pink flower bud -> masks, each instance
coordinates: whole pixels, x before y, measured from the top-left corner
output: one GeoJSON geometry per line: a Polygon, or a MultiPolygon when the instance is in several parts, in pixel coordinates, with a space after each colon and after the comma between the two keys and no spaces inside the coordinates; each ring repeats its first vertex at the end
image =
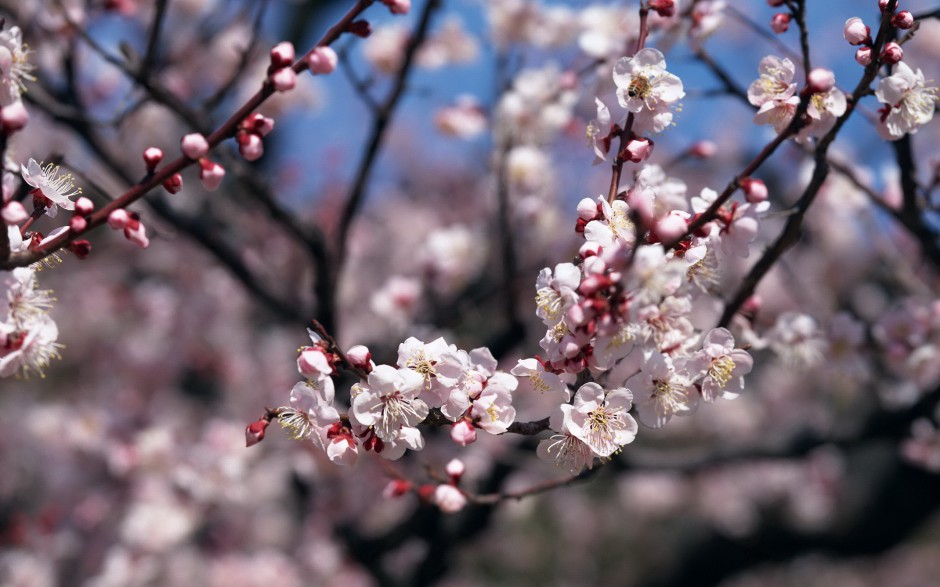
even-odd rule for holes
{"type": "Polygon", "coordinates": [[[238,139],[240,154],[248,161],[254,161],[260,158],[264,152],[262,139],[259,135],[252,133],[244,133],[244,139],[238,139]]]}
{"type": "Polygon", "coordinates": [[[25,221],[30,215],[24,206],[19,201],[10,201],[1,209],[0,214],[5,224],[10,225],[15,225],[25,221]]]}
{"type": "Polygon", "coordinates": [[[451,430],[451,439],[456,443],[462,446],[466,446],[476,441],[477,435],[476,430],[472,424],[465,420],[460,420],[454,424],[451,430]]]}
{"type": "Polygon", "coordinates": [[[885,45],[881,53],[880,59],[883,63],[890,64],[894,64],[900,62],[903,58],[903,48],[897,43],[892,41],[885,44],[885,45]]]}
{"type": "Polygon", "coordinates": [[[435,488],[432,499],[433,503],[439,507],[444,513],[455,513],[463,509],[467,503],[467,499],[461,491],[452,485],[442,484],[435,488]]]}
{"type": "Polygon", "coordinates": [[[271,68],[276,70],[286,68],[292,65],[295,58],[295,51],[293,46],[290,42],[284,41],[274,46],[271,50],[270,56],[271,58],[271,68]]]}
{"type": "Polygon", "coordinates": [[[879,8],[882,13],[886,10],[889,0],[879,0],[878,3],[879,8]]]}
{"type": "Polygon", "coordinates": [[[182,190],[183,183],[181,174],[176,173],[165,180],[162,185],[170,194],[175,194],[182,190]]]}
{"type": "Polygon", "coordinates": [[[154,147],[148,147],[143,154],[143,158],[148,172],[151,174],[163,159],[164,155],[161,149],[154,147]]]}
{"type": "Polygon", "coordinates": [[[184,136],[181,140],[181,148],[183,153],[189,158],[194,160],[203,157],[208,153],[209,147],[208,142],[204,136],[198,133],[193,133],[184,136]]]}
{"type": "Polygon", "coordinates": [[[760,296],[755,294],[749,297],[742,305],[741,313],[746,313],[752,315],[756,314],[762,308],[763,302],[760,296]]]}
{"type": "Polygon", "coordinates": [[[404,15],[409,13],[411,5],[411,0],[381,0],[385,5],[389,7],[391,14],[404,15]]]}
{"type": "Polygon", "coordinates": [[[270,421],[264,418],[258,420],[249,424],[246,428],[245,434],[246,442],[246,447],[250,447],[262,441],[265,436],[266,429],[270,423],[270,421]]]}
{"type": "Polygon", "coordinates": [[[630,162],[637,163],[644,161],[650,156],[653,150],[653,143],[649,140],[645,138],[637,138],[629,141],[624,149],[622,153],[630,162]]]}
{"type": "Polygon", "coordinates": [[[587,241],[579,248],[579,255],[582,259],[586,259],[590,257],[598,255],[600,252],[600,245],[593,241],[587,241]]]}
{"type": "Polygon", "coordinates": [[[275,90],[279,92],[285,92],[291,90],[296,86],[297,78],[296,72],[292,69],[287,67],[274,71],[270,76],[270,80],[275,90]]]}
{"type": "Polygon", "coordinates": [[[811,70],[808,76],[808,87],[810,92],[814,94],[819,93],[828,93],[835,85],[835,80],[834,73],[830,70],[823,68],[816,68],[811,70]]]}
{"type": "Polygon", "coordinates": [[[384,498],[388,499],[400,497],[409,492],[412,488],[412,483],[403,479],[392,479],[381,492],[384,498]]]}
{"type": "Polygon", "coordinates": [[[110,228],[117,230],[125,228],[130,220],[130,217],[126,210],[120,208],[114,210],[109,214],[107,222],[110,228]]]}
{"type": "Polygon", "coordinates": [[[338,62],[338,57],[336,53],[331,47],[325,46],[318,46],[311,52],[307,58],[307,64],[310,70],[315,74],[330,74],[335,70],[338,62]]]}
{"type": "Polygon", "coordinates": [[[29,123],[29,113],[23,105],[21,100],[17,100],[16,102],[0,109],[0,124],[2,124],[2,131],[8,135],[23,129],[29,123]]]}
{"type": "Polygon", "coordinates": [[[363,345],[356,345],[347,350],[346,355],[347,358],[353,366],[368,372],[372,372],[371,355],[370,349],[363,345]]]}
{"type": "Polygon", "coordinates": [[[461,460],[455,458],[449,461],[445,467],[445,471],[455,484],[458,482],[464,473],[466,468],[464,464],[461,460]]]}
{"type": "Polygon", "coordinates": [[[94,205],[92,201],[87,197],[81,196],[75,202],[75,214],[86,215],[91,214],[94,210],[94,205]]]}
{"type": "Polygon", "coordinates": [[[675,0],[650,0],[649,4],[649,8],[657,12],[660,16],[668,18],[674,16],[675,12],[675,0]]]}
{"type": "Polygon", "coordinates": [[[583,270],[586,275],[599,275],[605,273],[607,269],[607,264],[602,258],[596,255],[585,257],[582,266],[583,270]]]}
{"type": "Polygon", "coordinates": [[[221,183],[225,174],[225,170],[220,164],[204,159],[201,161],[200,180],[206,191],[213,191],[217,189],[221,183]]]}
{"type": "Polygon", "coordinates": [[[83,260],[89,256],[92,248],[90,242],[85,239],[79,239],[73,241],[66,245],[66,248],[75,255],[78,259],[83,260]]]}
{"type": "Polygon", "coordinates": [[[586,221],[594,220],[598,215],[598,209],[597,202],[589,198],[584,198],[578,202],[577,209],[578,217],[586,221]]]}
{"type": "Polygon", "coordinates": [[[759,179],[747,177],[741,180],[740,184],[744,192],[746,200],[751,203],[759,203],[768,199],[768,191],[764,182],[759,179]]]}
{"type": "Polygon", "coordinates": [[[855,60],[861,65],[865,66],[869,65],[872,61],[872,51],[871,47],[865,46],[859,48],[856,52],[855,56],[855,60]]]}
{"type": "Polygon", "coordinates": [[[773,31],[778,34],[782,34],[788,30],[791,16],[786,13],[777,13],[772,17],[770,25],[773,31]]]}
{"type": "Polygon", "coordinates": [[[136,244],[142,248],[147,248],[149,245],[149,240],[146,234],[146,229],[144,224],[138,220],[129,223],[124,229],[124,234],[127,239],[136,244]]]}
{"type": "Polygon", "coordinates": [[[656,223],[653,229],[653,233],[661,242],[670,243],[676,241],[686,234],[688,230],[688,223],[687,219],[678,214],[673,212],[666,215],[656,223]]]}
{"type": "Polygon", "coordinates": [[[275,124],[272,118],[266,117],[259,113],[254,113],[250,115],[242,122],[241,127],[246,130],[250,131],[263,137],[270,133],[273,129],[275,124]]]}
{"type": "Polygon", "coordinates": [[[891,24],[898,29],[906,30],[911,28],[914,22],[914,18],[911,12],[906,9],[895,14],[891,19],[891,24]]]}
{"type": "Polygon", "coordinates": [[[696,143],[691,147],[689,152],[693,156],[702,159],[712,158],[717,152],[717,145],[713,142],[708,140],[704,140],[696,143]]]}
{"type": "Polygon", "coordinates": [[[306,378],[315,380],[325,376],[329,376],[333,370],[325,354],[318,347],[306,347],[299,355],[297,361],[297,367],[300,374],[306,378]]]}
{"type": "Polygon", "coordinates": [[[850,17],[844,24],[843,31],[843,35],[846,41],[853,45],[869,44],[871,42],[870,35],[870,27],[864,24],[861,18],[857,17],[850,17]]]}

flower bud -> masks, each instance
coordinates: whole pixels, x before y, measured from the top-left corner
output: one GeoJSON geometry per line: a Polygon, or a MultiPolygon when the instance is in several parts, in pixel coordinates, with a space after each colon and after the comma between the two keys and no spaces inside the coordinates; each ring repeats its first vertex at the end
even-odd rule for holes
{"type": "Polygon", "coordinates": [[[75,215],[70,218],[69,223],[69,229],[74,233],[80,233],[84,231],[87,227],[87,221],[84,217],[79,215],[75,215]]]}
{"type": "Polygon", "coordinates": [[[649,140],[645,138],[637,138],[629,141],[621,154],[624,157],[631,162],[638,163],[647,159],[651,154],[653,150],[653,143],[649,140]]]}
{"type": "Polygon", "coordinates": [[[688,229],[688,220],[677,213],[671,212],[658,221],[653,228],[653,233],[661,242],[670,243],[679,239],[687,233],[688,229]]]}
{"type": "Polygon", "coordinates": [[[696,158],[705,159],[713,157],[717,151],[717,146],[713,141],[703,140],[696,143],[690,148],[689,153],[696,158]]]}
{"type": "Polygon", "coordinates": [[[164,155],[161,149],[154,147],[149,147],[143,152],[143,157],[148,173],[153,173],[155,169],[163,159],[164,155]]]}
{"type": "Polygon", "coordinates": [[[786,13],[777,13],[772,17],[770,25],[773,31],[778,34],[782,34],[788,30],[791,17],[786,13]]]}
{"type": "Polygon", "coordinates": [[[914,23],[914,18],[911,12],[907,10],[903,10],[894,15],[891,20],[891,24],[898,29],[906,30],[911,28],[914,23]]]}
{"type": "Polygon", "coordinates": [[[316,380],[325,376],[329,376],[333,371],[325,354],[318,347],[305,347],[303,351],[299,354],[297,361],[297,367],[300,374],[306,378],[316,380]]]}
{"type": "Polygon", "coordinates": [[[291,66],[295,58],[295,51],[292,43],[286,41],[279,43],[272,48],[270,53],[271,61],[271,68],[275,70],[286,68],[291,66]]]}
{"type": "Polygon", "coordinates": [[[634,188],[628,192],[626,200],[629,207],[640,219],[645,227],[652,223],[654,212],[653,191],[647,188],[634,188]]]}
{"type": "Polygon", "coordinates": [[[335,70],[338,62],[338,57],[335,51],[331,47],[325,46],[318,46],[307,56],[307,64],[310,70],[315,74],[330,74],[335,70]]]}
{"type": "Polygon", "coordinates": [[[435,488],[432,499],[433,503],[439,507],[444,513],[456,513],[465,507],[467,500],[463,493],[454,486],[446,484],[441,484],[435,488]]]}
{"type": "Polygon", "coordinates": [[[590,257],[595,256],[599,254],[601,248],[599,244],[593,241],[587,241],[580,247],[578,255],[583,259],[586,259],[590,257]]]}
{"type": "Polygon", "coordinates": [[[855,59],[859,64],[865,66],[869,65],[872,61],[872,51],[871,47],[864,46],[859,48],[856,52],[855,59]]]}
{"type": "Polygon", "coordinates": [[[92,201],[88,198],[84,196],[80,196],[75,202],[75,213],[77,214],[86,215],[91,214],[94,210],[94,205],[92,201]]]}
{"type": "Polygon", "coordinates": [[[85,239],[79,239],[71,242],[66,245],[66,248],[79,259],[82,260],[88,257],[91,251],[91,243],[85,239]]]}
{"type": "Polygon", "coordinates": [[[411,0],[381,0],[390,10],[391,14],[404,15],[409,13],[411,5],[411,0]]]}
{"type": "Polygon", "coordinates": [[[8,135],[23,129],[29,123],[29,113],[23,105],[21,99],[7,106],[0,109],[0,123],[3,133],[8,135]]]}
{"type": "Polygon", "coordinates": [[[465,446],[476,441],[477,436],[475,427],[471,423],[466,420],[460,420],[453,425],[451,429],[451,439],[456,443],[462,446],[465,446]]]}
{"type": "Polygon", "coordinates": [[[835,85],[835,80],[834,73],[830,70],[823,68],[815,68],[808,74],[808,87],[810,92],[814,94],[819,93],[828,93],[835,85]]]}
{"type": "Polygon", "coordinates": [[[403,479],[392,479],[383,490],[382,495],[387,499],[389,499],[403,496],[412,489],[412,483],[403,479]]]}
{"type": "Polygon", "coordinates": [[[345,31],[362,38],[370,37],[372,30],[370,23],[364,20],[357,20],[348,24],[345,31]]]}
{"type": "Polygon", "coordinates": [[[204,156],[208,153],[209,147],[208,140],[201,134],[197,133],[193,133],[184,136],[181,140],[181,148],[183,153],[189,158],[195,160],[204,156]]]}
{"type": "Polygon", "coordinates": [[[30,215],[24,206],[19,201],[11,201],[4,205],[0,214],[5,224],[10,225],[15,225],[25,221],[30,215]]]}
{"type": "Polygon", "coordinates": [[[271,421],[264,418],[258,420],[249,424],[246,428],[245,434],[246,442],[246,447],[250,447],[258,443],[264,439],[266,430],[271,421]]]}
{"type": "Polygon", "coordinates": [[[217,189],[221,183],[225,175],[225,171],[223,167],[217,163],[204,159],[201,161],[200,180],[206,191],[213,191],[217,189]]]}
{"type": "Polygon", "coordinates": [[[264,152],[262,139],[258,134],[252,133],[244,133],[239,133],[238,141],[239,145],[239,151],[243,158],[249,161],[254,161],[260,158],[264,152]]]}
{"type": "Polygon", "coordinates": [[[594,220],[598,215],[598,209],[597,202],[590,198],[584,198],[578,202],[577,209],[578,217],[586,221],[594,220]]]}
{"type": "Polygon", "coordinates": [[[464,463],[460,460],[455,458],[449,461],[445,467],[445,471],[447,474],[455,484],[459,482],[466,469],[464,463]]]}
{"type": "Polygon", "coordinates": [[[881,53],[880,60],[886,64],[894,64],[900,62],[903,58],[903,48],[897,43],[893,41],[886,43],[881,53]]]}
{"type": "Polygon", "coordinates": [[[675,0],[649,0],[649,8],[657,12],[661,16],[667,18],[674,16],[675,12],[675,0]]]}
{"type": "Polygon", "coordinates": [[[350,363],[355,367],[363,370],[368,373],[372,371],[371,356],[370,350],[365,345],[355,345],[347,350],[346,356],[350,363]]]}
{"type": "Polygon", "coordinates": [[[175,194],[181,191],[183,184],[182,177],[179,173],[175,173],[175,174],[165,180],[162,185],[170,194],[175,194]]]}
{"type": "Polygon", "coordinates": [[[740,183],[745,195],[745,199],[750,203],[759,203],[765,201],[768,197],[768,191],[764,182],[759,179],[748,177],[741,180],[740,183]]]}
{"type": "Polygon", "coordinates": [[[144,224],[138,220],[134,220],[124,227],[124,237],[142,248],[147,248],[149,245],[149,240],[146,234],[146,229],[144,224]]]}
{"type": "Polygon", "coordinates": [[[878,3],[879,8],[882,13],[886,10],[889,0],[879,0],[878,3]]]}
{"type": "Polygon", "coordinates": [[[286,67],[275,71],[269,76],[271,83],[275,90],[279,92],[285,92],[291,90],[296,86],[297,78],[296,72],[292,68],[286,67]]]}
{"type": "Polygon", "coordinates": [[[114,210],[109,214],[107,222],[110,228],[117,230],[122,229],[126,226],[130,220],[130,217],[126,210],[120,208],[115,210],[114,210]]]}
{"type": "Polygon", "coordinates": [[[870,27],[864,24],[861,18],[857,17],[851,17],[844,23],[843,32],[844,39],[852,45],[871,44],[870,31],[870,27]]]}

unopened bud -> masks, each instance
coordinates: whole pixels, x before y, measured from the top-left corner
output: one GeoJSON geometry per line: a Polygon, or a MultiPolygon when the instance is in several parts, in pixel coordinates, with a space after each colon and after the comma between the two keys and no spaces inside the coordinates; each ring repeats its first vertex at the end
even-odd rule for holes
{"type": "Polygon", "coordinates": [[[444,513],[456,513],[465,507],[467,500],[463,493],[454,486],[446,484],[441,484],[436,487],[433,494],[432,500],[444,513]]]}
{"type": "Polygon", "coordinates": [[[391,14],[404,15],[409,13],[411,5],[411,0],[381,0],[390,10],[391,14]]]}
{"type": "Polygon", "coordinates": [[[589,198],[584,198],[578,202],[577,209],[578,217],[586,221],[594,220],[598,215],[598,211],[597,202],[589,198]]]}
{"type": "Polygon", "coordinates": [[[466,446],[476,441],[477,437],[476,430],[474,426],[466,420],[460,420],[453,425],[451,429],[451,439],[456,443],[462,446],[466,446]]]}
{"type": "Polygon", "coordinates": [[[810,92],[814,94],[819,93],[827,93],[834,87],[835,83],[834,73],[830,70],[823,68],[816,68],[811,70],[808,76],[808,87],[810,92]]]}
{"type": "Polygon", "coordinates": [[[461,460],[455,458],[449,461],[445,467],[445,471],[454,483],[458,483],[464,473],[466,468],[464,464],[461,460]]]}
{"type": "Polygon", "coordinates": [[[872,48],[867,46],[859,47],[855,55],[855,60],[861,65],[865,66],[869,65],[872,61],[872,48]]]}
{"type": "Polygon", "coordinates": [[[279,92],[285,92],[291,90],[296,86],[297,78],[296,72],[292,69],[288,67],[285,67],[272,72],[269,78],[274,89],[279,92]]]}
{"type": "Polygon", "coordinates": [[[660,242],[669,243],[679,240],[688,230],[688,223],[687,219],[677,213],[673,212],[666,215],[655,224],[653,230],[653,235],[658,238],[660,242]]]}
{"type": "Polygon", "coordinates": [[[10,225],[15,225],[25,221],[30,215],[24,206],[19,201],[11,201],[4,205],[0,214],[5,224],[10,225]]]}
{"type": "Polygon", "coordinates": [[[392,479],[383,490],[382,495],[387,499],[399,497],[404,495],[412,489],[412,483],[403,479],[392,479]]]}
{"type": "Polygon", "coordinates": [[[182,177],[180,173],[176,173],[165,180],[162,185],[170,194],[175,194],[181,191],[183,184],[182,177]]]}
{"type": "Polygon", "coordinates": [[[371,35],[371,26],[368,21],[362,20],[356,20],[346,26],[346,31],[362,38],[365,38],[371,35]]]}
{"type": "Polygon", "coordinates": [[[195,160],[204,156],[208,153],[209,147],[208,140],[201,134],[197,133],[193,133],[184,136],[181,140],[181,151],[189,158],[195,160]]]}
{"type": "Polygon", "coordinates": [[[144,224],[138,220],[134,220],[124,227],[124,237],[142,248],[147,248],[149,245],[149,240],[146,234],[146,229],[144,224]]]}
{"type": "Polygon", "coordinates": [[[630,162],[637,163],[644,161],[650,156],[653,150],[653,142],[645,138],[636,138],[629,141],[621,154],[630,162]]]}
{"type": "Polygon", "coordinates": [[[702,159],[712,158],[717,152],[717,146],[713,141],[703,140],[696,143],[690,148],[689,153],[693,156],[702,159]]]}
{"type": "Polygon", "coordinates": [[[118,209],[114,210],[109,214],[107,222],[110,228],[117,230],[126,227],[131,218],[125,209],[118,209]]]}
{"type": "Polygon", "coordinates": [[[675,12],[675,0],[649,0],[649,8],[657,12],[660,16],[668,18],[674,16],[675,12]]]}
{"type": "Polygon", "coordinates": [[[92,201],[88,198],[84,196],[80,196],[75,202],[75,213],[83,215],[91,214],[94,210],[94,205],[92,201]]]}
{"type": "Polygon", "coordinates": [[[3,133],[8,135],[23,129],[29,123],[29,113],[23,105],[21,100],[18,100],[13,103],[0,109],[0,124],[2,124],[2,129],[3,133]]]}
{"type": "Polygon", "coordinates": [[[882,13],[887,9],[888,4],[890,0],[879,0],[878,3],[879,8],[882,13]]]}
{"type": "Polygon", "coordinates": [[[747,177],[743,179],[739,182],[745,195],[745,199],[751,203],[759,203],[768,199],[768,191],[764,182],[759,179],[747,177]]]}
{"type": "Polygon", "coordinates": [[[292,65],[295,58],[295,51],[292,43],[286,41],[279,43],[272,48],[270,53],[271,63],[271,68],[275,70],[289,67],[292,65]]]}
{"type": "Polygon", "coordinates": [[[347,350],[346,356],[350,363],[355,367],[363,370],[368,373],[372,371],[371,356],[370,350],[365,345],[355,345],[347,350]]]}
{"type": "Polygon", "coordinates": [[[864,24],[861,18],[857,17],[850,17],[844,24],[843,31],[843,35],[846,41],[852,45],[871,44],[870,31],[870,27],[864,24]]]}
{"type": "Polygon", "coordinates": [[[75,215],[70,218],[69,223],[69,227],[72,232],[77,233],[81,233],[86,229],[88,224],[86,219],[82,216],[78,215],[75,215]]]}
{"type": "Polygon", "coordinates": [[[264,154],[263,142],[261,138],[258,134],[252,133],[241,132],[238,137],[239,151],[242,157],[248,161],[254,161],[260,158],[264,154]]]}
{"type": "Polygon", "coordinates": [[[782,34],[788,30],[791,18],[789,14],[785,13],[778,13],[772,16],[770,26],[773,31],[778,34],[782,34]]]}
{"type": "Polygon", "coordinates": [[[148,173],[153,173],[157,166],[163,159],[164,155],[161,149],[154,147],[149,147],[143,152],[143,157],[148,173]]]}
{"type": "Polygon", "coordinates": [[[267,418],[262,418],[249,424],[246,428],[245,434],[246,442],[246,447],[250,447],[260,442],[264,439],[266,430],[270,422],[267,418]]]}
{"type": "Polygon", "coordinates": [[[202,184],[207,191],[213,191],[217,189],[221,183],[225,175],[225,169],[219,164],[204,158],[201,162],[200,176],[200,180],[202,184]]]}
{"type": "Polygon", "coordinates": [[[307,58],[307,64],[310,70],[315,74],[330,74],[335,70],[338,62],[338,57],[336,53],[331,47],[325,46],[318,46],[311,52],[307,58]]]}
{"type": "Polygon", "coordinates": [[[79,239],[71,242],[66,246],[69,251],[75,255],[78,259],[82,260],[88,257],[91,251],[91,243],[85,239],[79,239]]]}
{"type": "Polygon", "coordinates": [[[892,41],[885,44],[880,57],[881,62],[888,64],[894,64],[900,62],[903,58],[903,48],[897,43],[892,41]]]}
{"type": "Polygon", "coordinates": [[[906,9],[895,14],[891,19],[891,24],[898,29],[906,30],[912,27],[914,23],[914,18],[911,12],[906,9]]]}

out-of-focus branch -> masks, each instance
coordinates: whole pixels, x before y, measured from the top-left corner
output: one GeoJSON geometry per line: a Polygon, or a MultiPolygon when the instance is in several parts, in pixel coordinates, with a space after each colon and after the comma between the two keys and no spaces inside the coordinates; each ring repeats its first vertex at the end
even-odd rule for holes
{"type": "Polygon", "coordinates": [[[141,64],[141,77],[146,78],[150,77],[156,60],[160,36],[165,20],[168,0],[157,0],[155,7],[155,12],[151,27],[145,54],[141,64]]]}

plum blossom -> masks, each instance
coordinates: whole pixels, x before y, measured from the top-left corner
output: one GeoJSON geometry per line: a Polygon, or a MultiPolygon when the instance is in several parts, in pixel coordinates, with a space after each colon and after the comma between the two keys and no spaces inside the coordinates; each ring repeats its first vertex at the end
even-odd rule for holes
{"type": "Polygon", "coordinates": [[[676,76],[666,71],[665,59],[662,53],[653,48],[643,48],[632,57],[621,58],[615,65],[613,72],[613,78],[617,88],[617,95],[620,105],[636,116],[634,130],[642,135],[651,132],[662,132],[672,121],[671,106],[685,95],[681,80],[676,76]]]}
{"type": "Polygon", "coordinates": [[[546,326],[554,326],[563,318],[568,309],[577,303],[580,299],[577,289],[581,281],[581,270],[572,263],[558,263],[553,271],[545,267],[539,274],[536,284],[536,314],[542,319],[546,326]]]}
{"type": "Polygon", "coordinates": [[[16,374],[27,377],[34,372],[42,376],[51,359],[59,357],[58,350],[63,346],[58,343],[58,326],[48,315],[44,314],[21,326],[9,323],[0,323],[0,378],[16,374]]]}
{"type": "Polygon", "coordinates": [[[640,423],[650,427],[659,428],[666,424],[673,415],[687,415],[692,413],[697,406],[699,396],[690,385],[690,380],[675,369],[670,357],[658,352],[653,352],[645,359],[640,372],[625,381],[625,386],[633,391],[640,423]]]}
{"type": "Polygon", "coordinates": [[[21,29],[15,26],[0,32],[0,108],[5,108],[19,101],[21,96],[26,90],[24,80],[31,81],[35,79],[30,73],[34,68],[28,62],[28,50],[23,46],[21,29]]]}
{"type": "Polygon", "coordinates": [[[815,319],[808,315],[797,312],[786,312],[779,315],[774,325],[766,335],[770,348],[778,354],[787,364],[797,366],[814,366],[821,361],[825,347],[825,340],[815,319]]]}
{"type": "Polygon", "coordinates": [[[378,365],[368,376],[368,386],[360,386],[352,402],[352,410],[358,422],[365,426],[372,426],[377,437],[385,441],[395,440],[402,428],[413,427],[424,420],[429,412],[427,404],[417,397],[423,388],[424,378],[416,372],[407,368],[397,369],[387,365],[378,365]]]}
{"type": "Polygon", "coordinates": [[[420,376],[423,380],[423,396],[431,407],[440,407],[449,398],[451,390],[456,383],[463,369],[464,365],[455,346],[447,344],[442,337],[427,344],[414,337],[410,337],[398,346],[398,366],[412,371],[420,376]]]}
{"type": "Polygon", "coordinates": [[[753,366],[753,359],[746,351],[734,348],[734,339],[730,332],[723,328],[717,328],[708,332],[702,344],[702,350],[696,353],[686,364],[686,368],[697,377],[702,377],[699,383],[703,400],[709,403],[720,397],[731,399],[738,396],[744,389],[744,375],[750,372],[753,366]]]}
{"type": "Polygon", "coordinates": [[[581,386],[576,393],[572,404],[559,406],[567,419],[567,427],[571,434],[585,443],[599,457],[609,457],[623,446],[633,441],[638,430],[637,423],[628,412],[632,406],[632,394],[628,389],[620,388],[606,392],[598,383],[590,382],[581,386]]]}
{"type": "Polygon", "coordinates": [[[82,188],[75,188],[72,173],[59,175],[60,167],[50,163],[44,166],[30,158],[27,165],[21,165],[21,172],[26,183],[34,188],[32,192],[35,196],[39,196],[46,207],[46,214],[50,217],[55,217],[57,213],[57,206],[61,207],[66,210],[74,210],[74,202],[68,198],[82,193],[82,188]]]}
{"type": "Polygon", "coordinates": [[[610,123],[611,119],[609,108],[599,98],[595,98],[595,102],[597,110],[596,119],[590,121],[586,128],[586,137],[595,154],[595,159],[593,164],[596,165],[607,159],[607,154],[609,153],[613,136],[613,130],[610,123]]]}
{"type": "Polygon", "coordinates": [[[537,456],[543,460],[550,462],[572,474],[578,474],[586,467],[590,469],[593,465],[595,455],[590,446],[573,434],[570,428],[571,421],[570,410],[566,413],[560,405],[550,416],[550,428],[558,433],[548,438],[541,440],[537,448],[537,456]]]}
{"type": "Polygon", "coordinates": [[[42,290],[37,288],[38,284],[34,269],[27,267],[20,267],[13,270],[5,279],[7,290],[8,307],[9,311],[8,319],[14,324],[21,327],[34,320],[46,315],[53,305],[55,301],[51,290],[42,290]]]}
{"type": "Polygon", "coordinates": [[[541,393],[550,393],[559,397],[559,401],[569,402],[570,398],[570,391],[559,375],[545,369],[544,365],[536,358],[519,359],[516,366],[511,369],[510,373],[520,379],[520,389],[530,390],[541,393]]]}
{"type": "Polygon", "coordinates": [[[485,431],[492,434],[500,434],[506,432],[514,420],[516,412],[511,403],[512,399],[512,393],[516,388],[518,383],[514,376],[504,373],[496,373],[489,381],[487,386],[473,402],[470,413],[476,424],[485,431]]]}
{"type": "Polygon", "coordinates": [[[881,80],[875,91],[876,98],[886,105],[880,110],[881,116],[877,129],[882,138],[893,141],[909,133],[916,133],[918,128],[932,119],[938,97],[936,87],[926,86],[924,74],[919,68],[915,71],[902,62],[895,65],[892,75],[881,80]]]}

